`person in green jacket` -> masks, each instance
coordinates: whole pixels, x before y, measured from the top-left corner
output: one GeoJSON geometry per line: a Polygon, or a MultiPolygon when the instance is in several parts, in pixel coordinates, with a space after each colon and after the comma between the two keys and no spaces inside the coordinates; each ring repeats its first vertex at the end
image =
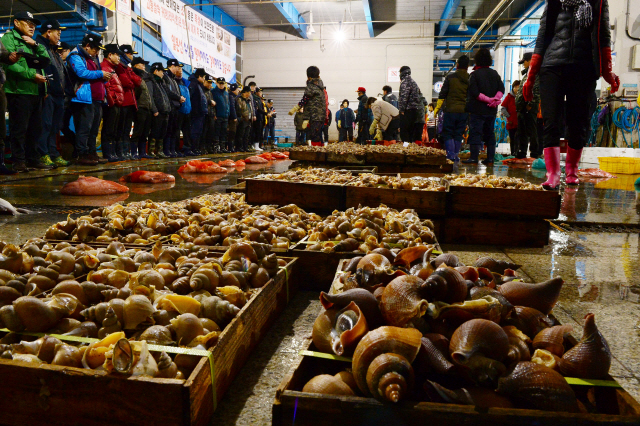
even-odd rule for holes
{"type": "MultiPolygon", "coordinates": [[[[19,172],[28,172],[27,166],[42,169],[50,169],[53,167],[45,165],[38,157],[35,145],[40,135],[42,128],[42,99],[39,95],[39,85],[47,82],[42,70],[30,67],[25,57],[21,55],[20,59],[14,64],[2,64],[7,78],[4,88],[8,102],[10,140],[13,159],[13,170],[19,172]]],[[[33,38],[36,26],[41,23],[31,13],[26,11],[16,13],[13,20],[14,28],[3,35],[0,40],[8,52],[22,53],[37,56],[40,61],[46,61],[50,60],[45,46],[37,43],[33,38]]]]}

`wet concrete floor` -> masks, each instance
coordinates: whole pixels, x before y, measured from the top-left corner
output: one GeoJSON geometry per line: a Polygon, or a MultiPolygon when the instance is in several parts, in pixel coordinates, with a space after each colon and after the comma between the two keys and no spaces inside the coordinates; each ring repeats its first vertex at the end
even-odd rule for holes
{"type": "MultiPolygon", "coordinates": [[[[611,373],[631,395],[640,400],[640,304],[640,236],[637,230],[629,227],[640,223],[640,188],[636,191],[633,184],[638,177],[621,175],[616,180],[584,182],[575,190],[563,190],[562,208],[558,223],[585,225],[589,231],[601,228],[608,231],[626,224],[626,232],[587,232],[552,229],[550,244],[542,248],[509,248],[486,246],[445,245],[442,249],[457,254],[463,263],[471,263],[482,254],[522,264],[521,272],[533,283],[560,276],[566,281],[553,314],[563,323],[574,325],[574,337],[581,338],[584,315],[595,312],[597,325],[610,344],[614,357],[611,373]]],[[[158,200],[179,200],[207,192],[222,191],[236,183],[238,178],[256,172],[252,169],[283,171],[292,165],[290,161],[275,162],[199,181],[176,173],[178,167],[184,163],[183,159],[146,162],[130,162],[90,169],[71,167],[66,169],[0,178],[0,197],[18,205],[41,206],[38,214],[0,218],[0,240],[19,244],[29,238],[42,235],[51,223],[66,218],[63,205],[71,212],[79,206],[102,205],[115,201],[108,199],[87,200],[82,197],[66,197],[59,194],[60,187],[81,173],[112,180],[136,170],[152,170],[176,174],[176,186],[147,193],[131,184],[127,202],[147,199],[158,200]]],[[[271,423],[271,409],[276,389],[293,364],[299,357],[298,352],[310,336],[313,323],[321,307],[316,292],[299,292],[256,349],[227,392],[211,423],[217,425],[265,425],[271,423]]],[[[458,172],[483,173],[522,177],[537,184],[545,180],[544,171],[502,166],[487,169],[483,166],[461,166],[458,172]]]]}

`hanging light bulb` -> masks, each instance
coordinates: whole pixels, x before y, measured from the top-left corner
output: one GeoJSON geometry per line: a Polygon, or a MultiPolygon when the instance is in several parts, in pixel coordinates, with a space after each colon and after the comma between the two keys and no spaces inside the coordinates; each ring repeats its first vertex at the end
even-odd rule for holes
{"type": "Polygon", "coordinates": [[[465,22],[466,16],[466,7],[464,6],[462,6],[462,21],[457,31],[464,32],[468,31],[468,28],[465,22]]]}
{"type": "Polygon", "coordinates": [[[309,15],[310,21],[310,22],[307,28],[307,34],[314,34],[315,32],[315,31],[313,27],[313,15],[312,10],[309,15]]]}
{"type": "Polygon", "coordinates": [[[449,42],[446,42],[446,48],[444,52],[444,54],[449,54],[451,53],[449,49],[449,42]]]}

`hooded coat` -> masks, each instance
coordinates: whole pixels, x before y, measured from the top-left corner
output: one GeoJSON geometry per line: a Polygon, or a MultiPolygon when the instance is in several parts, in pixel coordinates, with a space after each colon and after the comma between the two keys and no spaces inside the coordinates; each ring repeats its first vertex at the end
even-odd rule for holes
{"type": "Polygon", "coordinates": [[[307,85],[302,100],[297,104],[301,107],[304,107],[304,117],[310,121],[318,121],[324,123],[327,116],[327,107],[325,94],[325,90],[323,82],[320,78],[312,78],[307,81],[307,85]]]}
{"type": "Polygon", "coordinates": [[[424,104],[421,98],[420,90],[417,84],[411,76],[411,69],[407,70],[404,70],[400,75],[401,82],[400,87],[398,107],[399,111],[403,112],[414,109],[420,111],[424,111],[424,104]]]}

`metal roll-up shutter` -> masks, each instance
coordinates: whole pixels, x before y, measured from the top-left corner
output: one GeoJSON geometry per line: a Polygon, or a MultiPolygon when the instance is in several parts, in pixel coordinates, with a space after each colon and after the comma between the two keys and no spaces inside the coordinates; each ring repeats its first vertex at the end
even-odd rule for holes
{"type": "Polygon", "coordinates": [[[305,91],[304,87],[288,88],[273,88],[263,87],[263,95],[265,99],[272,99],[274,102],[274,107],[277,114],[275,124],[275,136],[278,137],[280,142],[284,144],[284,138],[289,138],[289,143],[295,142],[296,133],[294,121],[294,116],[288,115],[289,110],[299,103],[305,91]]]}

